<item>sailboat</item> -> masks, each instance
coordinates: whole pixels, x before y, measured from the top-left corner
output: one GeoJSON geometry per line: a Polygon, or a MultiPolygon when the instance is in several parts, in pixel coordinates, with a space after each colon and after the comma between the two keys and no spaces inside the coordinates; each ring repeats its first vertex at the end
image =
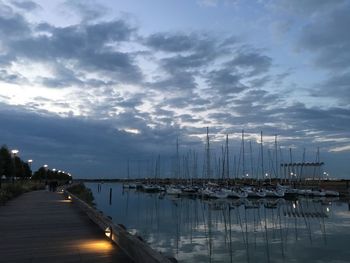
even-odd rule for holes
{"type": "Polygon", "coordinates": [[[127,182],[129,183],[123,183],[123,188],[130,188],[134,189],[136,188],[136,184],[130,182],[130,170],[129,159],[127,162],[127,182]]]}

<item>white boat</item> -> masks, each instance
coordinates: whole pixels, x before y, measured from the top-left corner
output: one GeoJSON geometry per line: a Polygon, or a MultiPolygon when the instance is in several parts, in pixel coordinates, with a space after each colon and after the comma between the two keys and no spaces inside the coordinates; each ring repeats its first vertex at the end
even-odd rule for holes
{"type": "Polygon", "coordinates": [[[221,191],[223,191],[223,192],[228,194],[228,198],[244,198],[248,197],[248,193],[246,191],[239,189],[232,189],[222,188],[221,191]]]}
{"type": "Polygon", "coordinates": [[[297,191],[298,195],[302,195],[307,196],[313,195],[313,191],[310,189],[298,189],[297,191]]]}
{"type": "Polygon", "coordinates": [[[213,193],[208,196],[211,198],[220,199],[224,199],[228,197],[228,194],[222,191],[214,191],[213,193]]]}
{"type": "Polygon", "coordinates": [[[311,195],[317,197],[322,197],[326,196],[326,192],[322,190],[315,190],[311,192],[311,195]]]}
{"type": "Polygon", "coordinates": [[[166,193],[170,195],[178,195],[182,193],[182,190],[180,188],[176,188],[176,187],[171,186],[166,189],[166,193]]]}
{"type": "Polygon", "coordinates": [[[147,192],[159,192],[160,190],[159,186],[157,185],[155,185],[143,184],[142,187],[143,190],[147,192]]]}
{"type": "Polygon", "coordinates": [[[273,190],[275,189],[267,189],[266,192],[266,197],[276,198],[280,198],[284,197],[285,193],[284,190],[279,189],[273,190]]]}
{"type": "Polygon", "coordinates": [[[186,186],[188,187],[184,187],[182,190],[182,194],[187,195],[193,195],[197,193],[198,192],[198,188],[193,186],[186,186]]]}
{"type": "Polygon", "coordinates": [[[339,197],[339,192],[330,190],[325,190],[325,195],[329,197],[339,197]]]}
{"type": "Polygon", "coordinates": [[[203,188],[205,189],[200,189],[199,192],[203,197],[210,197],[210,195],[211,195],[215,192],[213,191],[212,190],[208,188],[203,188]]]}
{"type": "Polygon", "coordinates": [[[248,193],[248,197],[255,198],[262,198],[266,197],[266,191],[263,189],[259,189],[245,188],[247,189],[243,189],[248,193]]]}
{"type": "Polygon", "coordinates": [[[277,182],[276,189],[280,189],[286,191],[284,190],[290,189],[290,186],[286,185],[282,185],[278,183],[277,182]]]}

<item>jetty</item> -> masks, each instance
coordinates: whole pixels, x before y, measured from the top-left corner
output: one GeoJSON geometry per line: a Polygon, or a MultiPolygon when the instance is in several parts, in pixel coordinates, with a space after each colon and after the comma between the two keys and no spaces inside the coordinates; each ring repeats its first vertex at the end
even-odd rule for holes
{"type": "Polygon", "coordinates": [[[85,213],[73,205],[71,201],[66,199],[63,194],[56,193],[45,191],[35,191],[26,193],[15,199],[10,201],[5,205],[0,207],[0,262],[12,263],[13,262],[30,263],[61,262],[69,263],[72,262],[97,262],[101,263],[108,262],[134,262],[120,247],[109,240],[101,230],[87,217],[85,213]]]}

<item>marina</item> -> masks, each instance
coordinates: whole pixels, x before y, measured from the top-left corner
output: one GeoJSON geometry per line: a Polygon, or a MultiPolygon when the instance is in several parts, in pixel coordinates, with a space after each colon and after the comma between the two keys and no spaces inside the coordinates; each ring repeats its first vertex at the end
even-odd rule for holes
{"type": "Polygon", "coordinates": [[[350,229],[350,214],[348,201],[338,197],[315,197],[299,195],[295,198],[243,198],[206,198],[189,194],[184,195],[163,191],[147,191],[135,188],[131,189],[123,187],[122,183],[85,183],[93,192],[95,198],[96,208],[112,218],[114,224],[123,224],[130,233],[138,235],[154,249],[168,256],[174,257],[180,262],[336,262],[347,262],[350,255],[345,246],[350,239],[346,234],[350,229]],[[109,194],[111,190],[113,194],[111,200],[109,194]]]}

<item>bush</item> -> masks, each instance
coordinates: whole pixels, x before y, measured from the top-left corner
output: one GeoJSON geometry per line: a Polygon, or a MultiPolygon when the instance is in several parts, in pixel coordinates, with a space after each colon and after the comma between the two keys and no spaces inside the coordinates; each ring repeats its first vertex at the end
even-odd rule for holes
{"type": "Polygon", "coordinates": [[[15,183],[10,183],[2,184],[2,188],[0,188],[0,203],[3,204],[9,200],[19,196],[20,195],[26,192],[45,189],[43,184],[41,184],[30,182],[17,182],[15,183]]]}
{"type": "Polygon", "coordinates": [[[80,183],[67,188],[67,192],[68,191],[87,203],[92,206],[95,206],[94,199],[93,195],[90,189],[86,188],[84,184],[82,183],[80,183]]]}
{"type": "Polygon", "coordinates": [[[5,184],[7,185],[3,185],[3,186],[0,190],[0,202],[3,203],[22,194],[22,193],[26,192],[26,189],[19,184],[5,184]]]}

